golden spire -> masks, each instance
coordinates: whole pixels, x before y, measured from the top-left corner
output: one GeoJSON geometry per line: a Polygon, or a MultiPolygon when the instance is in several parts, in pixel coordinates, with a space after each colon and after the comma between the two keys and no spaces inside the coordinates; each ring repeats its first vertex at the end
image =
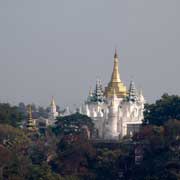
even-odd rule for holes
{"type": "Polygon", "coordinates": [[[33,119],[32,116],[32,109],[31,105],[28,105],[28,115],[27,128],[28,130],[32,131],[36,130],[35,124],[33,119]]]}
{"type": "Polygon", "coordinates": [[[111,80],[111,82],[116,82],[114,83],[118,82],[121,82],[120,78],[119,69],[119,62],[117,52],[117,50],[115,50],[114,61],[114,66],[112,75],[111,80]]]}
{"type": "Polygon", "coordinates": [[[105,96],[108,98],[112,98],[114,94],[115,91],[117,97],[119,98],[123,98],[123,97],[127,96],[127,92],[126,88],[122,82],[120,78],[119,67],[119,61],[117,51],[115,48],[114,60],[114,64],[113,71],[111,78],[111,80],[108,85],[105,89],[105,96]]]}

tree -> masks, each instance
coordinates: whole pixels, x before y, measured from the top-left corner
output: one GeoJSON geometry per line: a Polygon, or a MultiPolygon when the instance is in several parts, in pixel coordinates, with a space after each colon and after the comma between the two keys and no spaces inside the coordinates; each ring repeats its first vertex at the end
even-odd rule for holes
{"type": "Polygon", "coordinates": [[[136,134],[133,138],[134,142],[141,144],[143,148],[143,160],[139,166],[134,166],[132,172],[132,179],[137,180],[135,179],[142,180],[147,179],[170,180],[175,180],[179,179],[180,175],[179,169],[180,165],[179,161],[180,157],[180,143],[179,139],[180,131],[180,121],[176,120],[170,120],[167,122],[162,126],[147,125],[143,127],[142,128],[139,133],[136,134]]]}
{"type": "Polygon", "coordinates": [[[0,124],[0,144],[2,144],[10,150],[20,152],[18,153],[22,153],[22,152],[28,145],[30,141],[30,139],[29,139],[24,131],[18,128],[15,128],[9,125],[4,125],[0,124]]]}
{"type": "Polygon", "coordinates": [[[22,102],[20,102],[18,106],[20,112],[24,114],[26,114],[26,105],[22,102]]]}
{"type": "Polygon", "coordinates": [[[78,178],[79,177],[86,179],[93,175],[92,174],[90,170],[89,172],[89,165],[92,158],[94,157],[95,151],[88,139],[93,130],[94,125],[89,117],[86,116],[78,113],[75,113],[75,114],[68,116],[58,118],[58,123],[57,121],[56,127],[53,127],[53,132],[57,135],[60,140],[58,144],[57,155],[57,157],[55,161],[53,159],[52,163],[55,168],[57,172],[61,173],[65,176],[70,175],[74,176],[78,178]]]}
{"type": "Polygon", "coordinates": [[[47,163],[43,163],[41,166],[35,165],[31,166],[29,177],[28,179],[31,180],[66,180],[63,177],[58,174],[54,173],[50,167],[47,163]]]}
{"type": "Polygon", "coordinates": [[[85,134],[83,135],[87,136],[91,135],[93,131],[94,125],[92,121],[92,119],[87,116],[83,115],[79,113],[75,113],[75,114],[68,116],[58,118],[58,123],[57,121],[56,127],[53,128],[53,133],[54,131],[56,135],[74,135],[85,134]]]}
{"type": "Polygon", "coordinates": [[[145,114],[144,112],[145,118],[144,123],[147,124],[147,123],[151,125],[157,125],[159,126],[165,124],[168,120],[173,119],[175,119],[180,120],[180,97],[176,95],[171,95],[165,94],[160,98],[162,99],[158,100],[153,104],[147,104],[145,107],[145,114]]]}
{"type": "Polygon", "coordinates": [[[97,154],[93,167],[94,173],[95,171],[96,179],[110,180],[108,179],[119,179],[120,176],[124,177],[125,175],[126,169],[126,165],[129,164],[130,164],[130,162],[128,158],[128,152],[123,152],[123,150],[119,148],[117,149],[111,150],[107,148],[101,148],[97,150],[97,154]]]}
{"type": "Polygon", "coordinates": [[[66,136],[64,136],[62,140],[59,142],[57,152],[57,157],[56,159],[52,161],[57,172],[64,175],[64,176],[71,175],[78,177],[80,177],[80,179],[89,179],[93,174],[91,170],[90,169],[90,163],[95,156],[95,150],[92,145],[88,140],[87,142],[87,138],[81,135],[74,135],[73,138],[73,142],[71,137],[70,139],[66,136]]]}
{"type": "Polygon", "coordinates": [[[9,104],[0,104],[0,124],[9,124],[15,127],[18,127],[20,124],[22,120],[22,113],[20,113],[18,107],[14,106],[10,106],[9,104]]]}
{"type": "Polygon", "coordinates": [[[178,120],[170,120],[164,125],[165,129],[165,134],[166,138],[173,140],[178,141],[180,140],[180,121],[178,120]]]}
{"type": "Polygon", "coordinates": [[[0,179],[3,179],[3,171],[5,166],[7,165],[11,158],[11,154],[9,150],[7,148],[0,144],[0,179]]]}

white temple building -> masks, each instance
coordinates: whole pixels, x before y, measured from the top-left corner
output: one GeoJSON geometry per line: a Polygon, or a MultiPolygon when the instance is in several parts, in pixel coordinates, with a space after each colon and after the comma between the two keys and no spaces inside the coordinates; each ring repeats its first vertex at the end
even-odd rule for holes
{"type": "Polygon", "coordinates": [[[49,107],[49,111],[48,118],[42,117],[42,116],[36,119],[34,119],[36,127],[39,129],[45,129],[49,126],[54,126],[57,120],[56,120],[58,116],[59,118],[59,112],[57,111],[57,107],[55,102],[54,97],[52,97],[51,102],[49,107]]]}
{"type": "Polygon", "coordinates": [[[90,89],[89,95],[82,110],[82,113],[88,116],[93,119],[95,126],[95,133],[96,138],[108,140],[117,140],[126,136],[131,136],[135,133],[138,132],[141,125],[145,116],[143,116],[145,100],[143,96],[142,91],[137,92],[134,82],[131,80],[130,85],[128,91],[120,79],[119,66],[119,61],[118,57],[117,52],[115,52],[114,59],[114,66],[112,75],[111,80],[106,88],[103,88],[100,80],[97,81],[96,86],[94,92],[90,89]]]}
{"type": "Polygon", "coordinates": [[[49,118],[54,121],[56,120],[56,119],[59,115],[59,113],[57,111],[57,107],[53,96],[52,98],[50,106],[50,109],[49,118]]]}

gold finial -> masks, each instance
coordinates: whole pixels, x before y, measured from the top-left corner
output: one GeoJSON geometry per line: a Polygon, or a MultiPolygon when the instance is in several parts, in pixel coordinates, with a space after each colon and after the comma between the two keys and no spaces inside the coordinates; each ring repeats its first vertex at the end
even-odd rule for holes
{"type": "Polygon", "coordinates": [[[116,47],[115,50],[114,58],[118,58],[117,49],[116,47]]]}

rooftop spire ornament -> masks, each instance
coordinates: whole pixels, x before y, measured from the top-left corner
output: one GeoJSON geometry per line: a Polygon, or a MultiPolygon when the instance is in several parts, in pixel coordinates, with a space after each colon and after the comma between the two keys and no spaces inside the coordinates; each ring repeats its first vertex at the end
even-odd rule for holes
{"type": "Polygon", "coordinates": [[[129,93],[129,98],[128,96],[129,101],[136,101],[138,99],[135,85],[133,81],[130,82],[129,93]]]}

